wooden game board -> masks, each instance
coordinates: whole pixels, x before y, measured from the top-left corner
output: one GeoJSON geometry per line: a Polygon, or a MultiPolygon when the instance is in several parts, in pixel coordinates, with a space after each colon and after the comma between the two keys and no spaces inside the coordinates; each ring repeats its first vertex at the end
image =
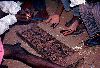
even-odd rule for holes
{"type": "Polygon", "coordinates": [[[57,40],[55,39],[57,38],[55,38],[45,31],[37,26],[37,24],[33,24],[32,27],[32,28],[25,30],[27,31],[20,32],[22,33],[17,32],[17,35],[26,42],[33,48],[43,56],[43,58],[47,58],[53,62],[62,66],[65,66],[66,67],[71,65],[72,66],[71,64],[73,64],[77,62],[77,61],[82,59],[82,57],[80,57],[78,53],[71,48],[70,48],[64,44],[57,40]],[[75,58],[73,57],[78,56],[75,58]]]}

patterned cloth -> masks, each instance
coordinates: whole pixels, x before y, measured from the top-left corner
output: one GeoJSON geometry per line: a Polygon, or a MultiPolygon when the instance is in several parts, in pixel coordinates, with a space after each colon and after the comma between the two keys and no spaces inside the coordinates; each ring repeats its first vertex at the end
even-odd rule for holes
{"type": "MultiPolygon", "coordinates": [[[[67,12],[71,10],[72,10],[70,7],[70,3],[71,5],[70,0],[61,0],[63,4],[65,9],[67,12]]],[[[75,16],[80,16],[79,11],[79,7],[75,6],[77,7],[73,7],[73,14],[75,16]]]]}
{"type": "Polygon", "coordinates": [[[83,4],[79,6],[79,9],[81,17],[86,27],[90,37],[92,37],[96,35],[98,31],[99,33],[100,31],[100,2],[96,2],[98,3],[86,3],[84,6],[83,4]]]}
{"type": "Polygon", "coordinates": [[[3,46],[1,40],[1,36],[0,38],[0,65],[1,63],[3,58],[4,52],[3,46]]]}
{"type": "Polygon", "coordinates": [[[85,4],[86,1],[84,0],[70,0],[71,2],[70,7],[73,7],[80,4],[85,4]]]}
{"type": "MultiPolygon", "coordinates": [[[[17,2],[11,1],[0,1],[0,8],[3,12],[8,13],[10,14],[0,19],[0,35],[4,33],[5,31],[9,29],[9,25],[11,25],[15,23],[16,21],[17,23],[17,20],[15,16],[15,13],[16,15],[18,11],[21,10],[21,6],[20,8],[21,3],[19,2],[15,3],[17,2]]],[[[3,58],[4,52],[3,45],[1,41],[1,36],[0,38],[0,65],[1,63],[3,58]]]]}
{"type": "Polygon", "coordinates": [[[21,10],[21,6],[20,8],[21,3],[19,2],[15,3],[17,2],[11,1],[0,1],[0,7],[3,12],[11,14],[17,14],[18,11],[21,10]]]}
{"type": "Polygon", "coordinates": [[[11,1],[0,1],[0,8],[3,12],[8,13],[10,14],[0,19],[0,35],[4,33],[5,31],[9,29],[9,25],[11,25],[15,23],[16,21],[17,23],[17,20],[15,16],[15,13],[16,15],[18,11],[21,10],[21,6],[20,8],[21,3],[19,2],[15,3],[17,2],[11,1]]]}

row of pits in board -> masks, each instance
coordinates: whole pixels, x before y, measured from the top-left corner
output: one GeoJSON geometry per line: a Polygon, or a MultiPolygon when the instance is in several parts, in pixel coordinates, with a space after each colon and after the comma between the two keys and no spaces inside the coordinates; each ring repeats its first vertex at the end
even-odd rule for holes
{"type": "Polygon", "coordinates": [[[32,43],[36,48],[37,46],[37,49],[43,52],[43,53],[51,58],[53,58],[51,59],[55,61],[59,60],[60,57],[64,58],[64,57],[72,55],[74,52],[75,51],[71,48],[70,48],[59,41],[57,40],[49,34],[40,28],[38,27],[29,29],[28,30],[21,33],[23,37],[24,36],[30,43],[31,41],[31,45],[32,43]]]}

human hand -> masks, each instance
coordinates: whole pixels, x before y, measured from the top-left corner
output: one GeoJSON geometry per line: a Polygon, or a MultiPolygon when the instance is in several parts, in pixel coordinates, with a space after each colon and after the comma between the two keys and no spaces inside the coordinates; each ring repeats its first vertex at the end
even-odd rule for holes
{"type": "Polygon", "coordinates": [[[78,20],[76,20],[70,27],[66,27],[65,30],[66,31],[62,33],[65,35],[67,35],[73,33],[75,31],[76,31],[77,28],[79,24],[78,25],[78,20]]]}
{"type": "Polygon", "coordinates": [[[60,16],[56,14],[52,15],[46,20],[46,22],[47,24],[50,20],[51,25],[50,26],[53,24],[55,25],[52,27],[56,27],[58,25],[60,18],[60,16]]]}
{"type": "Polygon", "coordinates": [[[31,13],[31,11],[27,8],[24,10],[19,11],[16,15],[15,15],[18,21],[21,21],[26,22],[31,19],[31,17],[33,13],[31,13]]]}

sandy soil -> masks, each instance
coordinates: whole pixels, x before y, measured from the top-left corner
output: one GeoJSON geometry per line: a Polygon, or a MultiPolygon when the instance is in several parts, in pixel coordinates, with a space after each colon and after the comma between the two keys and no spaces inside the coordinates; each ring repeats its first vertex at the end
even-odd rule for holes
{"type": "MultiPolygon", "coordinates": [[[[100,46],[98,46],[87,48],[82,48],[83,44],[84,44],[83,41],[85,41],[89,38],[88,34],[86,30],[81,34],[77,36],[67,35],[69,36],[64,36],[58,32],[63,29],[64,29],[64,27],[65,23],[69,21],[73,16],[73,11],[68,12],[66,13],[65,9],[61,15],[60,20],[60,24],[54,29],[52,29],[49,25],[50,23],[47,24],[43,22],[39,23],[38,26],[43,29],[50,34],[55,37],[55,38],[63,43],[68,46],[79,51],[78,53],[80,53],[78,54],[84,56],[84,63],[77,68],[100,68],[100,46]]],[[[39,54],[26,43],[16,35],[16,31],[19,30],[17,31],[22,31],[28,28],[32,28],[29,26],[33,23],[31,23],[27,25],[15,25],[14,27],[10,28],[8,34],[7,32],[4,38],[4,42],[2,43],[7,44],[14,44],[18,42],[20,42],[22,47],[24,48],[31,53],[37,56],[41,57],[41,55],[39,54]]],[[[31,68],[31,67],[19,61],[10,59],[5,59],[5,62],[4,60],[3,65],[7,65],[8,67],[9,68],[31,68]]],[[[56,1],[52,0],[46,0],[46,5],[47,9],[46,9],[49,15],[55,14],[54,13],[56,10],[58,5],[57,4],[57,0],[56,1]],[[53,5],[48,5],[51,4],[53,5]]]]}

